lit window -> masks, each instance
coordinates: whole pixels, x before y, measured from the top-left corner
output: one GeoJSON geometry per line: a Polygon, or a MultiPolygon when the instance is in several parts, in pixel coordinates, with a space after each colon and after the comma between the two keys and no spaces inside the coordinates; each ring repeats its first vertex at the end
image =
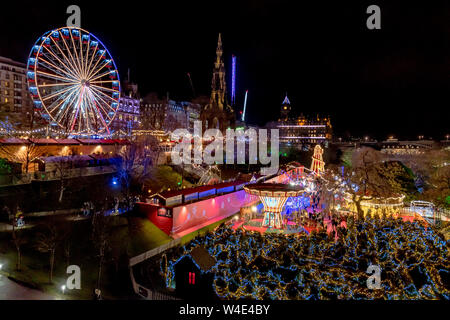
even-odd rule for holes
{"type": "Polygon", "coordinates": [[[195,273],[191,272],[189,272],[189,284],[194,285],[195,285],[195,273]]]}

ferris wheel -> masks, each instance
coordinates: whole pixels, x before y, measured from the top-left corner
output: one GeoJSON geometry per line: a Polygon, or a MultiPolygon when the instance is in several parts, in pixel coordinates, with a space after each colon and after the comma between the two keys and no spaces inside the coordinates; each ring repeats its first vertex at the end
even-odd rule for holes
{"type": "Polygon", "coordinates": [[[38,111],[44,119],[53,126],[58,127],[68,134],[89,134],[110,133],[109,127],[115,116],[119,105],[120,93],[120,79],[116,66],[108,50],[98,38],[83,29],[71,27],[64,27],[47,32],[37,40],[30,53],[27,65],[27,79],[29,91],[33,100],[34,109],[38,111]]]}

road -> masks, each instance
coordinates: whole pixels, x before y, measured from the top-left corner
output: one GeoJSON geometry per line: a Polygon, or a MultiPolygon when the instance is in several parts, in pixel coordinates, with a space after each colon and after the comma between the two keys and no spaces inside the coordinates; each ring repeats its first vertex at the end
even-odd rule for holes
{"type": "Polygon", "coordinates": [[[55,300],[55,298],[47,294],[40,291],[23,286],[13,281],[2,275],[0,275],[0,300],[55,300]]]}

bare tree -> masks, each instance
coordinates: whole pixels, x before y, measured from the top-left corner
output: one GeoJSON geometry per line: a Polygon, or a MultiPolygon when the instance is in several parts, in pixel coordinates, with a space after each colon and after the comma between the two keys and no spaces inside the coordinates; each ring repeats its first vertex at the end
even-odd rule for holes
{"type": "Polygon", "coordinates": [[[132,197],[131,187],[134,184],[142,189],[146,179],[150,173],[150,169],[157,164],[157,161],[160,154],[160,149],[159,142],[154,136],[144,136],[146,137],[141,137],[136,141],[124,147],[119,154],[120,159],[115,162],[118,177],[121,184],[123,194],[128,206],[128,209],[130,209],[132,197]]]}
{"type": "Polygon", "coordinates": [[[22,172],[28,173],[29,169],[29,165],[35,160],[48,152],[48,148],[43,146],[39,146],[35,144],[28,141],[24,144],[18,148],[17,146],[11,145],[5,145],[7,144],[0,145],[0,155],[5,158],[12,162],[17,162],[22,164],[22,172]]]}
{"type": "Polygon", "coordinates": [[[421,166],[420,171],[424,178],[425,183],[423,197],[426,200],[431,201],[438,207],[448,209],[450,206],[450,151],[446,150],[440,150],[438,151],[432,151],[426,154],[423,160],[419,162],[421,166]]]}
{"type": "Polygon", "coordinates": [[[67,181],[71,178],[71,173],[74,166],[73,159],[70,157],[67,156],[63,157],[59,157],[55,163],[54,162],[55,167],[55,171],[60,183],[60,188],[58,202],[62,203],[64,192],[67,188],[67,181]]]}
{"type": "Polygon", "coordinates": [[[61,232],[60,223],[53,218],[49,218],[44,222],[45,231],[37,234],[36,244],[35,245],[38,251],[45,253],[49,253],[49,267],[50,265],[49,274],[49,283],[52,283],[53,279],[53,273],[55,261],[55,254],[57,247],[62,240],[65,235],[61,232]]]}
{"type": "Polygon", "coordinates": [[[94,214],[92,224],[93,227],[92,232],[92,240],[94,244],[97,249],[99,261],[98,262],[98,267],[97,288],[100,289],[102,272],[103,267],[107,254],[110,249],[110,235],[109,237],[111,226],[109,217],[105,216],[105,210],[101,211],[101,212],[94,214]]]}
{"type": "Polygon", "coordinates": [[[21,271],[22,252],[21,250],[22,246],[28,242],[28,240],[24,235],[22,231],[17,230],[15,220],[13,217],[12,224],[12,239],[14,244],[16,248],[17,256],[16,269],[17,271],[21,271]]]}

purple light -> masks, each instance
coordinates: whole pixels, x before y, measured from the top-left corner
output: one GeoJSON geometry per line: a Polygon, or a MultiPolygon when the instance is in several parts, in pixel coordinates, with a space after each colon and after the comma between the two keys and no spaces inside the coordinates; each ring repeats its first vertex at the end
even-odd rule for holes
{"type": "Polygon", "coordinates": [[[236,81],[236,58],[233,54],[232,59],[232,85],[231,102],[233,106],[235,103],[235,93],[236,85],[235,87],[236,81]]]}

